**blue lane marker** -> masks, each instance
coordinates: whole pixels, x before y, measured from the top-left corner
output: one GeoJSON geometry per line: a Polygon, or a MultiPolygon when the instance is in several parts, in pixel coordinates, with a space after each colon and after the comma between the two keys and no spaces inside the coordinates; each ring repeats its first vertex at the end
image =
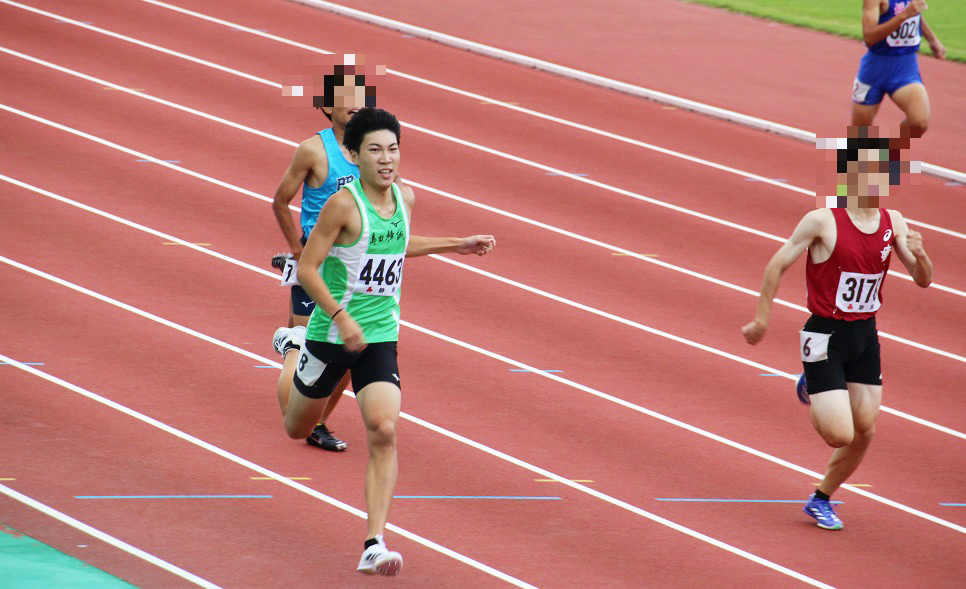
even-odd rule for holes
{"type": "Polygon", "coordinates": [[[167,499],[172,498],[176,499],[211,498],[272,498],[272,495],[120,495],[118,496],[74,496],[78,499],[167,499]]]}
{"type": "MultiPolygon", "coordinates": [[[[33,366],[41,366],[45,365],[44,363],[40,362],[21,362],[21,364],[33,366]]],[[[12,365],[12,364],[5,362],[0,362],[0,365],[12,365]]]]}
{"type": "MultiPolygon", "coordinates": [[[[145,163],[154,163],[154,160],[141,159],[137,159],[136,162],[145,163]]],[[[180,163],[180,160],[159,160],[168,163],[180,163]]]]}
{"type": "Polygon", "coordinates": [[[940,503],[941,506],[953,506],[966,507],[966,503],[940,503]]]}
{"type": "Polygon", "coordinates": [[[541,496],[415,496],[407,495],[405,496],[394,496],[393,499],[491,499],[514,500],[561,500],[561,497],[541,496]]]}
{"type": "MultiPolygon", "coordinates": [[[[735,503],[775,503],[804,504],[808,500],[775,500],[753,499],[727,499],[705,498],[655,498],[659,501],[686,502],[712,502],[735,503]]],[[[832,504],[842,504],[842,501],[831,501],[832,504]]]]}
{"type": "MultiPolygon", "coordinates": [[[[534,372],[533,370],[525,369],[510,369],[511,372],[534,372]]],[[[561,370],[543,370],[541,369],[542,372],[554,372],[558,373],[563,371],[561,370]]]]}

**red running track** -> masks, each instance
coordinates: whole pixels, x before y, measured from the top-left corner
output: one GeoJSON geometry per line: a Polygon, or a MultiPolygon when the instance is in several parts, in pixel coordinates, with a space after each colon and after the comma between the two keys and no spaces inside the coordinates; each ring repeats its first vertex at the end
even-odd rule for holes
{"type": "MultiPolygon", "coordinates": [[[[488,1],[486,11],[470,0],[457,0],[441,4],[427,0],[406,0],[375,9],[363,0],[342,0],[336,4],[589,73],[817,133],[821,137],[840,136],[850,117],[850,91],[865,47],[859,41],[677,0],[609,2],[604,9],[599,3],[529,2],[522,6],[511,0],[488,1]]],[[[934,59],[926,46],[918,61],[931,101],[931,126],[926,139],[914,147],[913,157],[959,171],[966,169],[966,103],[959,97],[966,80],[966,64],[934,59]]],[[[897,129],[903,113],[887,99],[876,122],[886,129],[897,129]]],[[[859,12],[856,8],[855,29],[859,29],[859,12]]]]}
{"type": "MultiPolygon", "coordinates": [[[[962,533],[843,490],[848,529],[837,535],[818,531],[793,504],[681,504],[656,501],[658,497],[802,498],[811,486],[810,477],[537,375],[509,372],[510,365],[406,328],[400,340],[407,412],[568,478],[593,480],[589,487],[831,585],[956,586],[962,577],[962,533]],[[887,556],[908,554],[901,566],[887,556]]],[[[4,447],[18,447],[13,487],[225,587],[282,587],[309,582],[338,587],[373,582],[353,572],[362,520],[231,463],[6,365],[4,447]],[[74,499],[75,495],[272,493],[273,499],[120,501],[74,499]]],[[[365,455],[363,434],[347,400],[332,425],[351,445],[346,455],[325,455],[282,437],[273,397],[275,370],[253,367],[259,363],[4,265],[4,334],[40,333],[36,338],[5,339],[3,352],[179,428],[286,476],[306,476],[308,486],[359,508],[365,455]]],[[[409,266],[405,319],[586,385],[816,471],[827,457],[784,380],[460,269],[427,258],[409,266]]],[[[396,500],[391,521],[536,586],[793,586],[800,582],[570,488],[404,421],[399,495],[554,495],[559,502],[396,500]]],[[[267,278],[4,183],[3,255],[262,355],[270,355],[267,336],[283,318],[284,293],[267,278]]],[[[492,231],[500,241],[494,256],[462,262],[788,372],[795,371],[793,336],[804,316],[779,308],[768,348],[750,349],[736,331],[753,309],[753,297],[420,191],[415,223],[422,234],[492,231]]],[[[405,177],[754,289],[773,242],[407,130],[405,177]]],[[[15,115],[4,112],[5,174],[260,266],[280,243],[266,204],[15,115]],[[61,163],[51,175],[50,153],[61,163]]],[[[784,235],[811,203],[796,194],[503,112],[470,100],[392,80],[392,109],[411,122],[691,208],[784,235]],[[780,199],[798,210],[785,213],[769,205],[780,199]]],[[[4,71],[16,82],[0,92],[2,102],[263,194],[270,194],[292,148],[5,56],[4,71]]],[[[311,133],[318,116],[280,109],[276,90],[4,6],[6,46],[296,141],[311,133]],[[56,31],[58,46],[41,42],[56,31]]],[[[745,145],[749,153],[724,153],[719,160],[779,178],[811,155],[800,145],[413,40],[392,52],[397,35],[282,3],[269,16],[272,33],[317,44],[302,24],[308,19],[341,51],[356,51],[361,38],[399,62],[461,63],[489,96],[511,86],[522,96],[556,96],[545,107],[562,116],[577,112],[568,96],[633,107],[656,143],[686,147],[681,128],[745,145]]],[[[966,481],[957,466],[963,440],[884,413],[875,447],[856,479],[878,494],[962,526],[966,516],[938,503],[958,500],[966,481]]],[[[293,52],[273,43],[147,6],[120,2],[109,11],[49,4],[51,10],[271,79],[293,52]]],[[[882,342],[891,384],[886,403],[960,431],[966,428],[955,385],[962,363],[893,342],[882,342]]],[[[962,355],[965,347],[953,321],[963,306],[956,294],[919,290],[891,279],[882,329],[962,355]]],[[[173,587],[168,573],[93,543],[7,500],[3,522],[144,587],[173,587]]],[[[397,587],[499,586],[505,583],[391,533],[408,562],[397,587]]],[[[961,239],[927,232],[945,284],[962,288],[961,239]]],[[[924,197],[913,217],[942,225],[946,206],[924,197]]],[[[220,16],[250,24],[253,6],[218,7],[220,16]]],[[[626,134],[619,115],[603,111],[594,123],[626,134]]],[[[792,302],[803,299],[795,279],[781,293],[792,302]]],[[[924,180],[922,193],[942,189],[924,180]]]]}

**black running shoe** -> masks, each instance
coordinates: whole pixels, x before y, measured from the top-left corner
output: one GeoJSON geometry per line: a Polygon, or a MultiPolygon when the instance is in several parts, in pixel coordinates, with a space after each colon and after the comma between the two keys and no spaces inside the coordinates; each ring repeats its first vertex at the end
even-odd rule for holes
{"type": "Polygon", "coordinates": [[[319,447],[326,450],[334,452],[340,452],[345,451],[347,446],[345,442],[335,437],[324,424],[318,424],[314,429],[312,433],[306,440],[309,445],[319,447]]]}
{"type": "Polygon", "coordinates": [[[290,259],[294,256],[290,253],[281,253],[274,256],[271,261],[271,266],[279,270],[280,272],[284,270],[287,259],[290,259]]]}

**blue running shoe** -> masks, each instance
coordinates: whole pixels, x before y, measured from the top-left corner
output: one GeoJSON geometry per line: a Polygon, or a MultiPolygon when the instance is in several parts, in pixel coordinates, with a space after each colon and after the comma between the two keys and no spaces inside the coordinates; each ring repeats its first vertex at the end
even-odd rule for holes
{"type": "Polygon", "coordinates": [[[796,389],[797,395],[800,402],[805,405],[810,405],[810,401],[809,396],[807,392],[806,385],[806,381],[804,373],[800,375],[800,376],[797,382],[796,389]]]}
{"type": "Polygon", "coordinates": [[[838,518],[834,512],[831,504],[829,501],[818,499],[812,494],[809,498],[804,507],[805,513],[817,520],[818,527],[830,530],[841,530],[844,526],[843,522],[838,518]]]}

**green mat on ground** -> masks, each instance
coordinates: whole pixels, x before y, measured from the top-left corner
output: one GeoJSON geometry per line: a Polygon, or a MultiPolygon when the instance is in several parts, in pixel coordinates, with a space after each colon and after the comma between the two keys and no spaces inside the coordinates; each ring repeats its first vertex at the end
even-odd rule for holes
{"type": "Polygon", "coordinates": [[[130,589],[134,586],[75,558],[0,524],[0,587],[7,589],[63,589],[67,588],[88,589],[130,589]]]}

